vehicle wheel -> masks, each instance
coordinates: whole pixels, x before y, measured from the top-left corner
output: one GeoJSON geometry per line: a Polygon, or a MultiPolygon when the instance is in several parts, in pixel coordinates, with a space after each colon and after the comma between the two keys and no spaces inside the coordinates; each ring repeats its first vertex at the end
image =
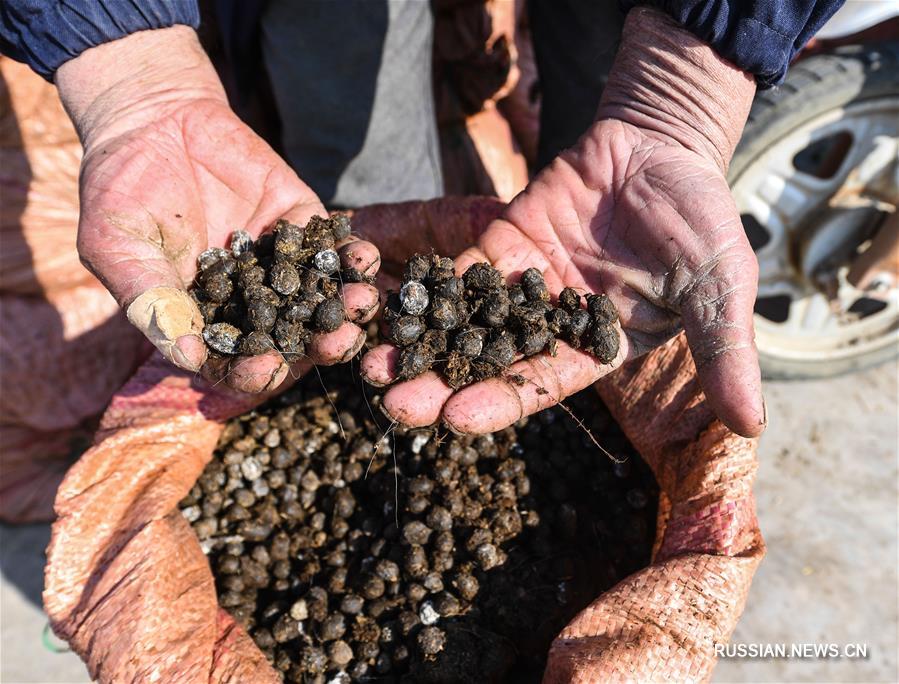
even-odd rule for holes
{"type": "Polygon", "coordinates": [[[757,94],[739,146],[732,160],[728,178],[748,236],[758,258],[760,270],[755,326],[763,374],[769,378],[799,378],[822,377],[855,370],[899,355],[899,275],[895,272],[899,245],[899,42],[875,45],[846,47],[804,59],[792,67],[781,87],[757,94]]]}

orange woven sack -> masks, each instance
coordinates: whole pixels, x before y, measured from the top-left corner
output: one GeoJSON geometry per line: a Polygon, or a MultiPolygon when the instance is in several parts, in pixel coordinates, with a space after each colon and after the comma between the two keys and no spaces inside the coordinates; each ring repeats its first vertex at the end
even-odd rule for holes
{"type": "Polygon", "coordinates": [[[74,457],[88,446],[97,419],[111,397],[149,354],[149,345],[126,318],[105,288],[80,263],[76,248],[78,217],[78,176],[82,148],[54,87],[24,65],[0,56],[0,445],[0,521],[27,522],[52,519],[52,506],[56,488],[74,457]]]}
{"type": "MultiPolygon", "coordinates": [[[[101,682],[276,682],[280,679],[243,630],[217,605],[213,576],[197,539],[177,507],[210,459],[225,420],[243,413],[264,398],[239,395],[182,373],[154,355],[114,397],[102,421],[94,445],[69,472],[59,489],[45,581],[44,603],[53,627],[87,662],[91,675],[101,682]]],[[[599,382],[598,391],[633,444],[653,468],[662,491],[657,546],[652,564],[596,599],[567,626],[552,645],[545,675],[546,682],[665,681],[708,680],[715,662],[714,643],[727,641],[741,612],[751,580],[764,549],[756,521],[751,487],[756,469],[755,442],[733,435],[715,418],[701,392],[683,335],[599,382]]],[[[449,229],[468,234],[491,213],[467,199],[459,210],[450,199],[427,204],[457,221],[449,229]]],[[[408,202],[406,215],[425,220],[420,204],[408,202]]],[[[400,216],[395,207],[382,215],[400,216]]]]}

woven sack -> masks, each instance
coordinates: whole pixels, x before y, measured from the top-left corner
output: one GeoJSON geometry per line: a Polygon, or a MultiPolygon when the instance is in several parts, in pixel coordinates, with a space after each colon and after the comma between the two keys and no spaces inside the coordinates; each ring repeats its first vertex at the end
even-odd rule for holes
{"type": "MultiPolygon", "coordinates": [[[[48,553],[44,601],[53,629],[83,657],[93,677],[102,682],[275,682],[280,680],[250,639],[217,604],[213,577],[199,543],[177,507],[210,459],[225,420],[245,412],[265,398],[234,394],[222,386],[213,387],[153,356],[114,397],[103,419],[94,445],[67,474],[56,497],[56,520],[48,553]]],[[[652,563],[600,596],[564,629],[550,648],[546,682],[663,681],[707,681],[715,663],[714,644],[727,640],[741,614],[750,582],[765,549],[756,522],[751,487],[756,470],[755,442],[730,433],[715,417],[701,392],[685,338],[681,334],[664,346],[623,367],[596,385],[599,393],[633,444],[654,470],[662,492],[656,549],[652,563]]],[[[361,225],[375,217],[403,231],[402,219],[420,224],[418,234],[433,235],[434,225],[470,237],[496,214],[497,206],[469,199],[364,209],[356,214],[361,225]]]]}
{"type": "Polygon", "coordinates": [[[129,323],[108,291],[80,263],[76,248],[78,217],[78,181],[81,147],[71,123],[63,109],[54,86],[35,74],[25,65],[0,56],[0,445],[0,520],[7,522],[32,522],[52,519],[52,504],[58,484],[75,457],[88,446],[97,420],[112,396],[150,353],[150,346],[129,323]]]}

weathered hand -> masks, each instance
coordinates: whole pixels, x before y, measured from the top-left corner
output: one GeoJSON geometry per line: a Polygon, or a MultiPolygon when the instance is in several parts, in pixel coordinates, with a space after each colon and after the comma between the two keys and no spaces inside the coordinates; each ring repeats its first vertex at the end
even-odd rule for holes
{"type": "MultiPolygon", "coordinates": [[[[669,339],[679,328],[682,317],[705,389],[725,422],[741,433],[757,433],[761,420],[757,412],[758,372],[752,338],[752,307],[755,294],[756,264],[723,176],[716,166],[689,150],[617,120],[597,123],[587,136],[545,170],[509,206],[502,219],[494,221],[476,243],[456,260],[459,273],[476,261],[488,261],[514,280],[530,265],[543,271],[552,294],[567,286],[588,292],[606,292],[618,307],[623,335],[618,360],[611,366],[602,366],[591,356],[560,343],[557,357],[545,355],[517,362],[510,370],[532,380],[522,385],[498,378],[475,384],[454,394],[433,372],[389,389],[383,404],[398,421],[419,426],[441,418],[461,432],[484,432],[498,429],[582,389],[629,358],[637,356],[669,339]]],[[[377,383],[391,382],[396,350],[385,344],[365,358],[363,369],[377,383]]]]}
{"type": "MultiPolygon", "coordinates": [[[[228,105],[216,75],[190,29],[179,27],[136,34],[87,52],[59,70],[60,90],[86,148],[81,171],[81,210],[78,245],[82,261],[103,281],[134,322],[169,360],[186,369],[198,371],[206,359],[201,315],[186,292],[195,275],[197,256],[209,246],[226,246],[232,230],[243,228],[256,236],[281,217],[302,225],[314,214],[327,215],[318,198],[268,145],[237,118],[228,105]],[[92,72],[98,79],[111,78],[97,71],[121,54],[117,67],[122,78],[96,88],[89,99],[79,87],[92,72]]],[[[224,376],[233,388],[255,392],[278,385],[289,371],[278,351],[263,356],[237,358],[225,367],[205,368],[212,376],[224,376]]],[[[308,349],[311,362],[330,364],[355,354],[364,342],[364,332],[349,321],[335,332],[315,337],[308,349]]],[[[347,284],[342,293],[351,321],[362,322],[375,314],[378,292],[367,284],[347,284]]],[[[341,248],[344,265],[376,271],[379,257],[375,246],[357,240],[341,248]]]]}
{"type": "MultiPolygon", "coordinates": [[[[631,84],[624,107],[614,97],[625,88],[612,80],[599,120],[577,144],[542,172],[456,263],[460,274],[473,262],[488,261],[514,280],[527,266],[541,268],[553,295],[567,285],[588,292],[607,292],[619,309],[622,338],[618,357],[611,366],[601,366],[593,357],[560,343],[557,357],[545,354],[515,363],[510,370],[528,379],[523,385],[498,377],[453,392],[433,371],[388,389],[383,407],[403,424],[424,425],[442,419],[454,430],[477,433],[496,430],[578,391],[627,360],[664,342],[684,325],[705,392],[719,416],[729,427],[744,435],[760,434],[765,422],[757,358],[753,340],[752,315],[758,267],[743,230],[723,174],[735,141],[677,120],[666,126],[669,112],[646,108],[631,84]]],[[[362,370],[376,385],[393,382],[397,351],[387,344],[366,355],[362,370]]]]}

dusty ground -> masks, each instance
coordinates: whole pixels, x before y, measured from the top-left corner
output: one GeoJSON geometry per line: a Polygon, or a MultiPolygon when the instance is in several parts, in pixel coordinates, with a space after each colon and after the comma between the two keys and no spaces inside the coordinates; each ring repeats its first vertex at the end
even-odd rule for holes
{"type": "MultiPolygon", "coordinates": [[[[771,424],[761,444],[761,468],[756,488],[760,521],[769,547],[768,556],[758,572],[745,614],[732,641],[744,643],[800,643],[867,644],[867,659],[764,660],[722,659],[714,675],[715,682],[897,682],[897,497],[897,367],[896,363],[851,376],[807,383],[767,383],[766,393],[771,424]]],[[[48,527],[0,528],[0,683],[78,684],[90,681],[78,658],[70,653],[56,654],[42,644],[46,620],[39,608],[44,548],[48,539],[48,527]]]]}
{"type": "Polygon", "coordinates": [[[867,644],[867,659],[721,659],[713,677],[715,682],[899,682],[897,667],[897,497],[897,364],[893,363],[855,375],[805,383],[767,383],[766,395],[770,424],[761,443],[759,476],[755,489],[760,523],[769,551],[755,578],[744,613],[731,643],[800,643],[867,644]]]}

